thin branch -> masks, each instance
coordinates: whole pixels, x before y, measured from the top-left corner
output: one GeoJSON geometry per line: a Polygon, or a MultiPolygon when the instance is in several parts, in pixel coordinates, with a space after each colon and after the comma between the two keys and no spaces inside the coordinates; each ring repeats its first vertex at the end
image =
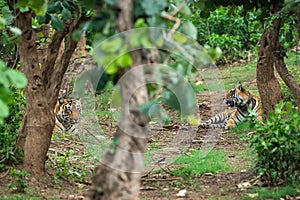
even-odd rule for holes
{"type": "Polygon", "coordinates": [[[186,4],[187,2],[187,0],[184,0],[181,4],[174,9],[170,14],[172,16],[176,15],[186,4]]]}
{"type": "Polygon", "coordinates": [[[169,40],[173,40],[171,39],[176,30],[179,28],[181,21],[179,18],[173,17],[173,16],[168,14],[164,12],[161,14],[161,18],[162,17],[171,21],[174,21],[175,23],[171,30],[170,31],[167,35],[167,39],[169,40]]]}

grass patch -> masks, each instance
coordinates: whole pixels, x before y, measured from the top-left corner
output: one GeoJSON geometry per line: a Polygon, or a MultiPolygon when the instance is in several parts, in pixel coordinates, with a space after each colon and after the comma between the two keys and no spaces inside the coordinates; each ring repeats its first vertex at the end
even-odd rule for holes
{"type": "Polygon", "coordinates": [[[189,155],[181,155],[177,157],[173,163],[176,165],[180,165],[178,169],[171,170],[171,173],[176,176],[190,177],[199,175],[203,173],[215,173],[221,171],[229,171],[231,170],[231,166],[229,165],[228,160],[224,152],[216,150],[211,150],[205,157],[203,151],[194,151],[189,155]]]}
{"type": "Polygon", "coordinates": [[[254,125],[255,122],[249,121],[243,121],[241,122],[236,124],[236,126],[231,129],[230,132],[231,132],[236,135],[242,140],[249,140],[251,136],[248,135],[248,133],[255,131],[255,126],[254,128],[255,123],[254,125]]]}
{"type": "Polygon", "coordinates": [[[196,85],[192,85],[193,88],[196,93],[200,93],[201,92],[209,90],[208,89],[207,85],[205,84],[200,84],[196,85]]]}
{"type": "Polygon", "coordinates": [[[293,186],[289,185],[291,186],[277,187],[269,188],[271,187],[265,188],[261,187],[252,189],[251,193],[247,194],[249,195],[243,198],[245,200],[256,199],[254,200],[271,199],[278,199],[286,197],[287,195],[291,196],[295,196],[300,194],[300,186],[293,186]]]}

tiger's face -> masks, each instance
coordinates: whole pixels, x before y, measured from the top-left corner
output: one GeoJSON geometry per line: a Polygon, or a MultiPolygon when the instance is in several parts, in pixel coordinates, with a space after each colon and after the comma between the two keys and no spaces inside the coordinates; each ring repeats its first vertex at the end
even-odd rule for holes
{"type": "Polygon", "coordinates": [[[66,122],[73,124],[79,123],[80,119],[81,112],[81,100],[79,99],[65,99],[59,98],[55,106],[54,111],[55,115],[60,115],[61,118],[66,122]]]}
{"type": "Polygon", "coordinates": [[[225,94],[224,103],[229,107],[237,107],[243,105],[245,105],[248,100],[249,99],[251,95],[249,91],[245,90],[239,82],[236,87],[225,94]]]}

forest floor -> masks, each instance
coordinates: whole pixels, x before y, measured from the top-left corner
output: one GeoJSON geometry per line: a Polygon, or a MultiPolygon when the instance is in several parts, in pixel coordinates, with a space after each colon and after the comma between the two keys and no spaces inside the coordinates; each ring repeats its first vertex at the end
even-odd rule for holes
{"type": "MultiPolygon", "coordinates": [[[[196,133],[193,137],[187,149],[185,149],[185,153],[201,149],[202,144],[207,134],[214,134],[212,149],[223,151],[232,169],[229,171],[220,171],[216,173],[207,172],[197,176],[189,177],[176,176],[171,173],[170,169],[179,167],[170,163],[164,166],[156,166],[161,170],[149,170],[142,178],[141,199],[206,199],[240,199],[245,193],[244,188],[239,186],[240,183],[251,181],[254,177],[252,172],[249,168],[249,162],[240,152],[247,148],[247,144],[240,140],[238,136],[216,129],[212,132],[204,129],[197,132],[196,127],[187,126],[188,129],[193,129],[196,133]],[[183,197],[177,196],[180,190],[187,190],[183,197]]],[[[24,195],[16,194],[7,188],[7,184],[15,182],[15,177],[10,176],[7,170],[0,174],[0,197],[10,197],[14,199],[82,199],[84,198],[91,183],[89,178],[84,177],[80,180],[75,173],[77,165],[77,171],[82,175],[86,174],[90,178],[91,172],[95,165],[94,161],[91,156],[86,154],[86,149],[78,137],[65,135],[53,139],[49,151],[49,156],[47,162],[47,175],[39,180],[31,179],[24,195]],[[87,159],[82,158],[87,155],[87,159]]],[[[163,149],[171,143],[180,131],[180,123],[175,122],[167,126],[163,126],[159,132],[149,139],[149,146],[163,149]]],[[[208,117],[212,115],[211,110],[212,105],[209,100],[210,94],[206,93],[198,97],[203,100],[199,105],[201,108],[201,116],[208,117]]],[[[105,132],[113,132],[116,128],[107,122],[105,132]]],[[[219,98],[222,99],[220,95],[213,94],[219,98]]]]}
{"type": "MultiPolygon", "coordinates": [[[[156,132],[149,140],[146,156],[151,165],[144,174],[141,181],[141,200],[164,199],[187,199],[191,200],[206,199],[300,199],[300,187],[297,195],[285,195],[277,198],[265,197],[260,197],[260,191],[264,190],[263,183],[257,180],[253,170],[254,158],[248,144],[249,141],[242,139],[247,137],[248,132],[244,130],[226,131],[217,129],[211,130],[198,130],[195,126],[185,125],[174,116],[173,123],[159,127],[151,126],[156,132]],[[189,157],[193,152],[208,151],[197,159],[183,165],[187,166],[196,164],[196,168],[206,162],[205,157],[210,152],[219,152],[223,155],[222,161],[226,162],[227,167],[222,167],[211,172],[209,168],[218,165],[218,159],[209,164],[204,172],[194,173],[193,169],[184,168],[179,164],[174,163],[169,160],[162,162],[165,158],[163,153],[167,150],[171,150],[173,162],[179,156],[183,155],[189,157]]],[[[38,180],[30,178],[22,178],[29,181],[25,193],[14,193],[7,185],[11,183],[17,186],[19,175],[12,176],[9,172],[9,167],[4,171],[0,173],[0,199],[84,199],[91,184],[91,176],[97,160],[77,135],[54,135],[48,154],[46,175],[38,180]]],[[[206,119],[225,110],[222,101],[225,92],[215,92],[207,90],[197,94],[197,116],[206,119]]],[[[245,67],[234,72],[226,69],[223,74],[225,83],[230,76],[231,83],[226,85],[225,90],[235,85],[237,79],[243,79],[246,88],[256,91],[255,70],[250,70],[245,67]],[[248,77],[244,77],[242,70],[249,70],[248,77]]],[[[111,113],[103,113],[99,123],[107,138],[111,138],[116,126],[111,113]]],[[[98,106],[107,106],[107,98],[98,106]]]]}

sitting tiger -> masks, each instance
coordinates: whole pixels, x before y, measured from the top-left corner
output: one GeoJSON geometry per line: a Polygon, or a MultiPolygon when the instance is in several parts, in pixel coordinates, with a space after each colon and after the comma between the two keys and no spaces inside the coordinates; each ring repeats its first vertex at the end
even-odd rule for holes
{"type": "Polygon", "coordinates": [[[56,133],[73,133],[77,132],[76,127],[73,125],[79,123],[80,117],[81,111],[82,113],[81,106],[81,100],[79,99],[65,99],[59,98],[54,108],[55,119],[56,121],[54,129],[55,134],[56,133]]]}
{"type": "Polygon", "coordinates": [[[246,116],[249,116],[250,114],[248,110],[249,109],[253,110],[256,114],[257,120],[262,121],[262,110],[260,104],[260,98],[252,94],[248,91],[244,89],[239,82],[236,87],[236,88],[232,89],[227,93],[225,95],[224,103],[229,107],[227,110],[211,118],[198,126],[198,128],[227,128],[234,127],[238,122],[247,120],[246,116]]]}

